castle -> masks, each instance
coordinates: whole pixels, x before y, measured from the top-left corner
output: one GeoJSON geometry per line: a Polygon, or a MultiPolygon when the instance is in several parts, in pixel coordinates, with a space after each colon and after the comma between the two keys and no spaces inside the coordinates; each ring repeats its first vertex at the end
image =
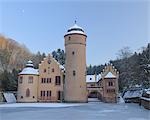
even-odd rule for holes
{"type": "Polygon", "coordinates": [[[65,42],[65,48],[66,56],[65,67],[59,64],[50,54],[45,58],[41,62],[39,65],[39,69],[34,69],[34,67],[32,61],[28,61],[25,68],[19,73],[18,78],[18,88],[17,101],[20,102],[84,102],[82,103],[88,102],[88,97],[96,97],[102,101],[107,102],[117,102],[118,88],[118,80],[119,74],[112,64],[109,64],[104,68],[102,73],[98,75],[86,75],[86,40],[87,36],[84,31],[83,28],[79,27],[76,23],[73,27],[69,28],[67,32],[64,36],[65,42]]]}

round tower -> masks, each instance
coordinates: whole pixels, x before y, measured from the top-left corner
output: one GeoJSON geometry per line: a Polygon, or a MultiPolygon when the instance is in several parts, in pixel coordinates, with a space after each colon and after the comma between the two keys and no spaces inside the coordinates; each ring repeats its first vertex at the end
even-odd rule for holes
{"type": "Polygon", "coordinates": [[[37,102],[37,94],[38,78],[39,74],[37,69],[34,69],[33,63],[32,61],[28,61],[25,68],[19,73],[18,78],[18,88],[17,101],[20,102],[37,102]]]}
{"type": "Polygon", "coordinates": [[[65,49],[66,55],[65,68],[66,74],[65,78],[64,93],[64,98],[65,102],[87,102],[87,97],[86,80],[86,39],[87,37],[83,29],[76,24],[76,21],[74,25],[74,26],[68,29],[67,33],[64,35],[65,43],[65,49]]]}

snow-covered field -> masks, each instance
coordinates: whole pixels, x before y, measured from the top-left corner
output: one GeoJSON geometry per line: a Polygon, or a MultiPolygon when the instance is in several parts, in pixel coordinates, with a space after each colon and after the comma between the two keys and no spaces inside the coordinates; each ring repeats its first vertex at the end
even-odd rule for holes
{"type": "Polygon", "coordinates": [[[145,109],[137,104],[129,104],[125,103],[121,104],[109,104],[98,102],[89,102],[91,103],[79,104],[51,103],[32,103],[7,104],[1,104],[0,107],[0,120],[149,120],[150,118],[150,111],[145,109]]]}

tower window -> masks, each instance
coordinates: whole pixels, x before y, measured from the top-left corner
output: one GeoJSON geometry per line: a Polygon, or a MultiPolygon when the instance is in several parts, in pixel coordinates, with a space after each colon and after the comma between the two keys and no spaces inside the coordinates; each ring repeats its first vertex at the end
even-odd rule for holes
{"type": "Polygon", "coordinates": [[[68,40],[71,40],[71,37],[69,36],[68,40]]]}
{"type": "Polygon", "coordinates": [[[75,69],[73,72],[73,76],[77,75],[76,74],[75,69]]]}
{"type": "Polygon", "coordinates": [[[72,54],[73,55],[76,53],[73,51],[72,54]]]}

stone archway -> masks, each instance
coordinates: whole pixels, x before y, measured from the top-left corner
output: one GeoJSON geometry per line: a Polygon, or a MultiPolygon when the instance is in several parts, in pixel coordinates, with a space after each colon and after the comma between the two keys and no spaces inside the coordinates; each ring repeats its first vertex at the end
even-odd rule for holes
{"type": "Polygon", "coordinates": [[[97,98],[97,95],[98,93],[95,89],[94,91],[90,91],[88,97],[89,98],[97,98]]]}

